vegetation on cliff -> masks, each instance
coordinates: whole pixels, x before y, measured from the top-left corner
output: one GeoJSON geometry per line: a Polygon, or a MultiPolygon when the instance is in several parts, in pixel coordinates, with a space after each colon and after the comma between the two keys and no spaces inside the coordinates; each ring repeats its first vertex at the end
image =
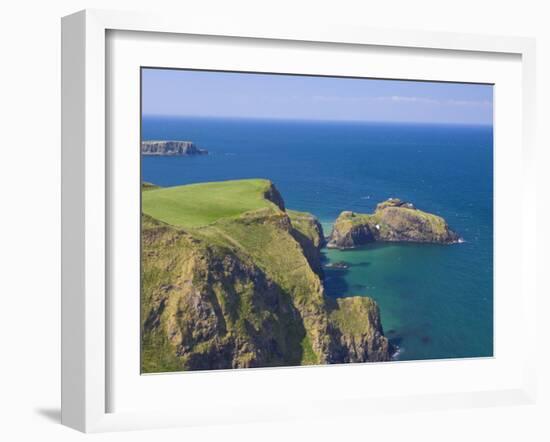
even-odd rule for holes
{"type": "Polygon", "coordinates": [[[142,208],[143,212],[170,225],[188,228],[194,228],[207,225],[223,218],[233,218],[249,211],[274,206],[272,202],[264,197],[272,186],[268,180],[254,179],[250,180],[242,180],[204,183],[164,188],[157,188],[142,194],[142,208]]]}
{"type": "Polygon", "coordinates": [[[308,213],[295,211],[291,210],[287,210],[287,214],[291,221],[293,227],[292,234],[294,238],[302,247],[305,256],[313,270],[323,279],[323,274],[320,251],[324,243],[324,235],[322,227],[319,221],[312,215],[308,213]]]}
{"type": "Polygon", "coordinates": [[[368,297],[357,297],[339,298],[330,301],[336,304],[330,310],[330,319],[339,333],[341,347],[344,352],[342,359],[346,362],[359,362],[367,360],[376,361],[387,361],[387,356],[391,351],[388,340],[384,338],[382,325],[380,319],[379,307],[374,300],[368,297]]]}
{"type": "Polygon", "coordinates": [[[323,240],[322,230],[316,219],[308,214],[285,210],[284,203],[276,188],[267,180],[241,180],[219,183],[207,183],[143,191],[142,242],[142,371],[146,372],[370,361],[390,360],[391,349],[384,336],[376,303],[368,298],[328,301],[324,293],[319,251],[323,240]]]}
{"type": "Polygon", "coordinates": [[[146,191],[158,189],[160,187],[156,185],[148,182],[142,182],[141,189],[142,191],[146,191]]]}
{"type": "Polygon", "coordinates": [[[334,225],[327,247],[338,248],[351,248],[376,241],[399,242],[419,242],[449,244],[459,242],[459,236],[449,228],[447,223],[442,217],[419,210],[413,204],[396,199],[390,199],[378,204],[373,214],[363,214],[345,211],[340,214],[334,225]]]}

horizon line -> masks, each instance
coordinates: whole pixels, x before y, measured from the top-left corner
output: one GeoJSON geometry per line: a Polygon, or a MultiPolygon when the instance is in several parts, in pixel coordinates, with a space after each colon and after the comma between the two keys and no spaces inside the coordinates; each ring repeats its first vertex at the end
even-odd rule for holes
{"type": "Polygon", "coordinates": [[[158,117],[181,118],[215,119],[244,120],[280,121],[316,122],[335,123],[337,122],[346,123],[372,123],[395,124],[414,124],[437,125],[453,125],[494,127],[494,122],[486,123],[458,122],[451,121],[447,122],[439,122],[422,121],[408,120],[404,121],[398,120],[374,120],[352,119],[330,119],[306,118],[265,117],[245,116],[229,116],[207,115],[172,114],[171,114],[142,114],[140,118],[158,117]]]}

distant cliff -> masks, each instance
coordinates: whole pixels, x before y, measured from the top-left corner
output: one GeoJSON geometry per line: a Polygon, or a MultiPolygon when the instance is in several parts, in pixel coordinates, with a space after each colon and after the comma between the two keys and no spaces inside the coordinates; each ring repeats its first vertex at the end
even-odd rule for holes
{"type": "Polygon", "coordinates": [[[144,155],[183,156],[190,155],[202,155],[209,154],[207,150],[198,148],[192,141],[181,141],[171,140],[159,141],[153,140],[151,141],[142,141],[141,146],[141,153],[144,155]]]}
{"type": "Polygon", "coordinates": [[[442,217],[422,211],[414,207],[413,204],[396,199],[390,199],[377,205],[375,212],[371,214],[363,214],[345,211],[340,214],[335,223],[327,245],[330,248],[352,248],[376,241],[387,242],[415,242],[448,244],[460,242],[460,237],[448,227],[447,223],[442,217]]]}

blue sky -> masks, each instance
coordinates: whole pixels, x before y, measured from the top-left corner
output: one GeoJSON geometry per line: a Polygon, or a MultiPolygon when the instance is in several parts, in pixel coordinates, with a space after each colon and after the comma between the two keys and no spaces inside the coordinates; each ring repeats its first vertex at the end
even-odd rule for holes
{"type": "Polygon", "coordinates": [[[142,69],[142,110],[145,115],[198,116],[244,118],[272,118],[293,119],[440,123],[469,124],[493,124],[493,88],[489,85],[342,78],[175,70],[159,69],[142,69]]]}

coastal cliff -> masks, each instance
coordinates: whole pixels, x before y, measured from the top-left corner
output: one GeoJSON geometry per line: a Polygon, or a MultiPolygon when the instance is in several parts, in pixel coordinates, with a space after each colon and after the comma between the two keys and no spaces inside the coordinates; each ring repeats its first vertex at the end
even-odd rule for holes
{"type": "Polygon", "coordinates": [[[335,336],[339,341],[341,352],[338,358],[344,362],[383,361],[387,361],[392,351],[389,342],[384,336],[381,322],[379,308],[375,301],[368,297],[357,297],[339,298],[332,301],[336,304],[330,311],[330,319],[335,327],[335,336]]]}
{"type": "Polygon", "coordinates": [[[355,297],[331,300],[324,293],[319,251],[323,243],[322,227],[312,215],[286,210],[281,196],[273,184],[266,180],[242,180],[162,189],[151,189],[143,193],[142,240],[142,372],[151,372],[319,364],[346,362],[384,361],[391,360],[392,349],[383,332],[378,306],[371,298],[355,297]],[[174,216],[174,209],[191,203],[196,196],[197,210],[184,216],[174,216]],[[240,213],[229,213],[224,204],[230,198],[238,198],[240,213]],[[162,211],[162,204],[167,203],[170,210],[162,211]]]}
{"type": "Polygon", "coordinates": [[[303,252],[310,266],[322,280],[323,274],[320,251],[324,244],[324,235],[322,227],[319,221],[312,214],[290,210],[286,210],[293,226],[292,235],[297,242],[302,246],[303,252]]]}
{"type": "Polygon", "coordinates": [[[150,141],[141,141],[141,151],[142,155],[171,156],[203,155],[209,154],[207,150],[198,148],[192,141],[182,141],[170,140],[160,141],[152,140],[150,141]]]}
{"type": "Polygon", "coordinates": [[[335,223],[327,244],[328,248],[352,248],[376,241],[389,242],[412,242],[449,244],[459,242],[460,237],[450,229],[447,223],[442,217],[419,210],[411,203],[402,201],[398,199],[390,199],[378,204],[373,214],[363,214],[345,211],[340,214],[335,223]]]}

